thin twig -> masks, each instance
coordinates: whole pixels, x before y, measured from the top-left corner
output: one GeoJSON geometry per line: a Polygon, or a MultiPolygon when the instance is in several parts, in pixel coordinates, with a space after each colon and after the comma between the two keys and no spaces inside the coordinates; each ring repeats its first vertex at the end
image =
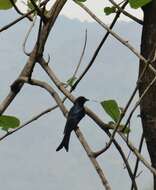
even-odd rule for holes
{"type": "MultiPolygon", "coordinates": [[[[27,83],[33,85],[39,86],[49,92],[56,102],[62,112],[65,117],[67,117],[67,112],[68,112],[57,92],[47,83],[45,82],[33,79],[29,80],[29,78],[24,77],[20,77],[16,82],[17,83],[22,81],[27,83]]],[[[82,145],[86,151],[86,152],[90,159],[100,178],[106,190],[111,190],[111,188],[100,166],[95,158],[95,157],[92,156],[92,151],[89,146],[84,137],[83,136],[83,135],[79,129],[78,128],[75,132],[82,145]]],[[[5,138],[6,136],[2,137],[5,138]]]]}
{"type": "MultiPolygon", "coordinates": [[[[129,107],[137,92],[139,83],[142,79],[142,78],[149,67],[149,60],[145,65],[143,70],[142,73],[141,73],[136,86],[131,96],[130,97],[129,101],[128,101],[126,106],[122,112],[121,116],[120,116],[119,120],[116,125],[111,137],[109,141],[104,148],[99,151],[95,153],[95,156],[98,156],[105,152],[110,146],[113,141],[114,137],[116,132],[118,132],[118,129],[122,120],[126,113],[129,107]]],[[[122,133],[125,130],[130,121],[130,119],[134,112],[137,107],[136,108],[135,107],[133,111],[132,109],[132,113],[131,113],[129,118],[126,123],[123,129],[122,128],[122,133]]],[[[151,58],[152,57],[148,58],[151,59],[151,58]]]]}
{"type": "MultiPolygon", "coordinates": [[[[16,82],[16,83],[23,82],[21,81],[26,82],[32,85],[36,85],[41,87],[47,90],[53,97],[57,98],[56,93],[47,83],[40,81],[32,79],[31,78],[31,82],[28,78],[24,77],[19,78],[16,82]]],[[[2,140],[8,136],[21,129],[25,126],[34,121],[37,119],[50,111],[54,110],[54,109],[58,108],[58,105],[55,106],[51,108],[47,109],[36,116],[34,117],[30,120],[18,128],[6,134],[0,138],[0,140],[2,140]]],[[[113,141],[113,142],[117,149],[121,155],[126,166],[129,174],[132,180],[132,171],[126,158],[122,150],[122,149],[118,143],[114,140],[113,141]]],[[[105,130],[106,133],[110,138],[111,134],[111,133],[107,130],[109,129],[105,130]]],[[[135,181],[133,181],[134,186],[136,190],[137,190],[137,186],[135,181]]],[[[92,154],[88,153],[89,157],[92,155],[94,156],[93,152],[92,154]]],[[[62,104],[65,99],[64,98],[61,104],[61,106],[63,106],[62,104]]],[[[64,110],[63,108],[62,110],[64,110]]],[[[65,114],[66,116],[66,113],[65,114]]]]}
{"type": "MultiPolygon", "coordinates": [[[[24,15],[26,14],[22,13],[16,5],[14,1],[15,0],[10,0],[11,3],[15,9],[17,13],[19,13],[20,15],[24,15]]],[[[32,19],[29,15],[25,16],[31,21],[32,21],[32,19]]]]}
{"type": "MultiPolygon", "coordinates": [[[[149,171],[151,171],[156,177],[156,169],[149,164],[147,160],[146,162],[146,160],[139,152],[135,147],[131,141],[130,143],[130,139],[127,143],[127,137],[124,136],[126,135],[122,134],[124,133],[118,132],[121,137],[127,145],[129,148],[138,159],[139,157],[139,159],[143,164],[145,167],[149,169],[149,171]]],[[[91,110],[87,108],[86,109],[86,113],[100,128],[101,129],[105,132],[106,132],[107,128],[107,124],[106,124],[91,110]]],[[[113,140],[115,140],[114,138],[113,140]]]]}
{"type": "Polygon", "coordinates": [[[116,8],[126,16],[128,17],[139,24],[143,25],[143,21],[134,16],[126,11],[121,7],[113,0],[109,0],[116,8]]]}
{"type": "MultiPolygon", "coordinates": [[[[148,63],[148,60],[143,57],[133,46],[126,41],[122,39],[119,35],[114,32],[105,24],[91,11],[87,8],[84,4],[74,0],[75,3],[77,4],[82,8],[95,20],[104,28],[114,37],[129,49],[141,60],[142,60],[143,63],[146,64],[148,63]]],[[[102,150],[105,151],[110,147],[112,143],[112,139],[114,138],[117,131],[120,123],[122,119],[124,116],[125,112],[123,112],[120,117],[118,123],[117,121],[116,127],[112,134],[112,136],[110,140],[107,144],[105,148],[102,150]]],[[[149,63],[149,67],[154,73],[155,75],[156,73],[156,71],[154,67],[150,64],[149,63]]]]}
{"type": "MultiPolygon", "coordinates": [[[[0,32],[4,32],[2,31],[6,30],[12,26],[16,24],[25,18],[32,14],[35,10],[34,8],[33,10],[29,11],[29,12],[24,14],[18,18],[6,25],[1,28],[0,27],[0,32]]],[[[44,1],[40,4],[40,8],[41,7],[45,5],[46,5],[46,3],[50,0],[46,0],[44,1]]]]}
{"type": "MultiPolygon", "coordinates": [[[[30,119],[24,123],[19,127],[16,129],[12,131],[10,131],[6,134],[0,137],[0,141],[1,141],[6,138],[10,135],[13,134],[18,131],[22,129],[28,125],[29,124],[30,124],[38,119],[39,119],[46,114],[56,109],[57,107],[58,109],[58,105],[56,105],[50,108],[48,108],[40,113],[34,116],[30,119]]],[[[126,166],[128,172],[131,178],[132,179],[133,174],[129,164],[123,152],[121,147],[114,139],[113,142],[120,154],[126,166]]],[[[135,190],[137,190],[137,186],[135,180],[132,181],[132,182],[134,185],[135,190]]],[[[107,131],[106,129],[106,133],[110,138],[111,134],[108,130],[107,131]]],[[[61,101],[64,102],[64,99],[61,101]]]]}
{"type": "Polygon", "coordinates": [[[156,80],[156,77],[154,77],[154,78],[146,88],[142,94],[139,99],[136,103],[134,107],[130,113],[125,125],[124,128],[126,128],[132,117],[135,111],[140,104],[140,103],[144,97],[149,91],[151,87],[155,84],[156,80]]]}
{"type": "Polygon", "coordinates": [[[44,23],[48,22],[47,21],[47,19],[43,12],[42,12],[38,6],[35,2],[34,0],[30,0],[35,9],[37,13],[41,18],[44,23]]]}
{"type": "MultiPolygon", "coordinates": [[[[148,62],[148,60],[143,57],[139,52],[139,51],[134,48],[127,40],[125,40],[116,33],[112,31],[109,27],[98,18],[89,8],[82,3],[79,2],[75,0],[72,0],[83,9],[97,22],[115,38],[121,43],[134,53],[142,62],[142,63],[147,64],[148,62]]],[[[156,74],[156,70],[149,62],[149,67],[151,71],[155,74],[156,74]]]]}
{"type": "Polygon", "coordinates": [[[56,104],[55,106],[47,109],[40,113],[35,116],[34,116],[29,120],[24,123],[17,128],[12,131],[10,131],[4,135],[0,137],[0,141],[4,140],[3,139],[16,132],[27,126],[29,124],[35,121],[43,116],[48,113],[52,111],[58,107],[56,104]]]}
{"type": "Polygon", "coordinates": [[[37,17],[38,16],[35,16],[32,23],[30,27],[26,33],[26,37],[25,35],[24,41],[22,45],[23,49],[23,52],[26,53],[24,54],[28,56],[31,54],[27,52],[26,49],[26,43],[31,32],[35,24],[37,17]]]}
{"type": "MultiPolygon", "coordinates": [[[[19,77],[26,77],[30,78],[31,75],[36,62],[37,62],[38,57],[40,57],[43,53],[45,44],[47,40],[49,34],[60,12],[67,1],[68,0],[56,0],[49,12],[49,17],[48,21],[44,26],[42,29],[41,33],[41,37],[38,44],[37,45],[35,44],[34,48],[29,57],[26,64],[21,72],[19,77]]],[[[16,83],[16,80],[11,87],[12,87],[8,95],[3,101],[0,105],[0,114],[2,114],[7,108],[14,99],[23,86],[23,83],[16,83]]],[[[47,0],[43,2],[47,2],[50,0],[47,0]]],[[[43,3],[42,4],[43,6],[43,3]]]]}
{"type": "MultiPolygon", "coordinates": [[[[78,84],[82,79],[91,67],[93,64],[102,47],[109,35],[109,34],[108,30],[107,32],[99,44],[94,53],[87,67],[86,68],[75,83],[72,87],[72,91],[71,89],[72,92],[76,87],[78,84]]],[[[117,21],[121,13],[119,10],[116,14],[116,15],[113,20],[110,26],[110,29],[112,29],[117,21]]],[[[125,2],[122,7],[123,10],[126,6],[128,4],[126,3],[128,2],[125,2]]]]}
{"type": "MultiPolygon", "coordinates": [[[[134,181],[137,176],[137,172],[139,164],[140,159],[138,158],[137,158],[135,166],[133,176],[134,181]]],[[[139,149],[138,150],[140,154],[142,149],[144,139],[144,135],[142,134],[139,146],[139,149]]],[[[132,183],[131,190],[133,190],[134,186],[132,183]]]]}
{"type": "Polygon", "coordinates": [[[99,151],[95,153],[96,157],[100,155],[106,151],[107,149],[108,151],[108,149],[111,145],[115,136],[116,132],[118,132],[118,129],[122,120],[124,117],[129,107],[135,96],[138,89],[138,87],[136,86],[125,107],[121,114],[119,119],[115,126],[115,128],[113,132],[109,141],[104,148],[99,151]]]}
{"type": "MultiPolygon", "coordinates": [[[[90,147],[84,137],[82,133],[79,128],[75,130],[75,132],[78,138],[85,150],[93,165],[102,182],[102,183],[104,186],[106,190],[111,190],[111,188],[108,181],[105,176],[104,173],[101,168],[99,164],[95,158],[95,157],[92,156],[92,151],[90,147]]],[[[47,90],[52,96],[55,100],[62,112],[65,117],[67,117],[67,110],[59,96],[57,92],[49,85],[45,82],[40,81],[36,80],[31,80],[31,82],[30,84],[36,85],[41,87],[47,90]]]]}
{"type": "MultiPolygon", "coordinates": [[[[83,142],[83,144],[82,144],[87,153],[87,154],[89,158],[93,164],[93,165],[99,176],[102,182],[102,183],[104,186],[106,190],[111,190],[111,188],[104,174],[104,173],[96,159],[92,156],[92,152],[88,144],[87,143],[86,141],[85,143],[85,147],[83,142]]],[[[81,132],[79,128],[75,131],[76,133],[76,134],[80,141],[82,143],[84,140],[83,134],[81,132]]]]}
{"type": "MultiPolygon", "coordinates": [[[[133,176],[132,170],[129,164],[128,160],[125,155],[121,147],[115,139],[113,139],[113,143],[120,154],[126,167],[128,173],[130,177],[135,190],[139,189],[137,187],[137,186],[136,182],[133,176]]],[[[109,137],[111,137],[111,133],[107,130],[104,130],[104,127],[103,129],[108,136],[109,137]]],[[[95,156],[94,152],[93,155],[95,156]]]]}
{"type": "MultiPolygon", "coordinates": [[[[61,91],[61,92],[73,102],[75,99],[75,97],[65,88],[64,87],[53,71],[45,62],[43,58],[42,58],[39,63],[54,83],[61,91]]],[[[140,158],[140,161],[155,175],[156,175],[156,171],[143,157],[138,151],[133,144],[129,141],[127,143],[127,138],[122,134],[124,133],[119,133],[122,138],[126,143],[127,145],[132,151],[136,156],[136,157],[140,158]]],[[[108,130],[107,126],[109,126],[103,122],[97,115],[90,110],[91,109],[86,108],[86,113],[103,131],[108,130]]]]}
{"type": "Polygon", "coordinates": [[[75,77],[82,62],[86,48],[87,42],[87,28],[85,32],[85,37],[84,44],[80,58],[77,66],[74,72],[73,77],[74,78],[75,77]]]}

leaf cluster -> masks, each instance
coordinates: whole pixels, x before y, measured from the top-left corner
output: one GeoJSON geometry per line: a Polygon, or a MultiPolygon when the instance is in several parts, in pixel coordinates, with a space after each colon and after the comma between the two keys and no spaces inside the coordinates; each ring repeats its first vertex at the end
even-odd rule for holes
{"type": "MultiPolygon", "coordinates": [[[[109,121],[108,124],[109,125],[113,127],[114,129],[117,124],[121,116],[123,108],[119,107],[117,102],[114,100],[105,100],[107,101],[102,101],[101,104],[104,110],[112,119],[112,121],[109,121]]],[[[128,133],[130,132],[130,129],[123,124],[121,124],[120,123],[119,128],[122,132],[127,134],[128,133]],[[123,131],[121,130],[124,129],[123,131]]]]}

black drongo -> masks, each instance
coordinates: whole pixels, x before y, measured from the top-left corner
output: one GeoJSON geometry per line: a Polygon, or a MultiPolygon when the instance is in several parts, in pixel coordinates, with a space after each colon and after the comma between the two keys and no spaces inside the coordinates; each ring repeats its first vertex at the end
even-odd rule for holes
{"type": "Polygon", "coordinates": [[[71,132],[75,129],[76,129],[77,126],[80,121],[85,115],[84,103],[89,100],[82,96],[79,97],[75,100],[73,107],[70,110],[68,114],[68,115],[64,131],[64,135],[63,139],[61,143],[56,150],[57,151],[58,151],[64,147],[66,150],[67,152],[69,147],[69,143],[71,132]]]}

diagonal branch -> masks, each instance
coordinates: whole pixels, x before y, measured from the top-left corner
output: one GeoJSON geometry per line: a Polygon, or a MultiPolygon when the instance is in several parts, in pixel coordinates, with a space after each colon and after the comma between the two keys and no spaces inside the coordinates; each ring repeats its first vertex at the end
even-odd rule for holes
{"type": "MultiPolygon", "coordinates": [[[[93,64],[101,49],[107,39],[109,35],[109,34],[108,30],[107,32],[99,44],[94,53],[87,67],[86,68],[75,83],[72,87],[71,91],[73,91],[85,75],[91,67],[93,64]]],[[[117,21],[121,13],[122,12],[118,11],[112,22],[110,26],[110,29],[112,29],[117,21]]],[[[128,4],[126,3],[128,2],[125,2],[122,7],[123,10],[126,6],[128,4]]]]}
{"type": "MultiPolygon", "coordinates": [[[[85,150],[92,163],[100,178],[102,182],[102,183],[106,190],[111,190],[111,188],[100,166],[95,157],[93,156],[92,151],[90,147],[84,137],[80,129],[76,129],[75,132],[78,138],[85,150]]],[[[49,92],[50,94],[54,99],[65,117],[67,117],[67,114],[68,112],[57,92],[47,83],[42,81],[31,79],[30,81],[29,78],[25,77],[21,77],[15,82],[18,83],[19,83],[23,81],[23,83],[27,83],[33,85],[39,86],[49,92]]],[[[20,129],[24,127],[24,125],[21,126],[21,127],[11,132],[10,132],[2,137],[0,139],[1,140],[13,133],[20,129]]]]}
{"type": "MultiPolygon", "coordinates": [[[[116,33],[114,32],[104,23],[91,11],[90,10],[88,7],[81,3],[75,0],[72,0],[83,9],[100,25],[106,30],[115,38],[132,52],[142,61],[142,63],[146,64],[150,61],[146,59],[145,59],[130,43],[122,38],[116,33]]],[[[149,69],[155,74],[156,74],[156,70],[149,62],[149,69]]]]}
{"type": "MultiPolygon", "coordinates": [[[[24,13],[22,13],[16,5],[14,1],[15,0],[10,0],[10,1],[12,5],[18,14],[19,12],[20,15],[24,15],[24,13]]],[[[32,19],[29,15],[25,16],[31,21],[32,21],[32,19]]]]}
{"type": "Polygon", "coordinates": [[[85,37],[84,44],[80,58],[77,66],[73,75],[73,79],[75,77],[82,62],[83,57],[84,57],[85,52],[87,43],[87,29],[85,32],[85,37]]]}
{"type": "MultiPolygon", "coordinates": [[[[43,58],[41,58],[41,60],[39,62],[42,67],[54,83],[61,92],[73,102],[75,99],[75,97],[66,89],[64,87],[53,71],[45,62],[43,58]]],[[[127,138],[121,133],[119,133],[122,138],[126,143],[127,145],[132,151],[149,170],[155,175],[156,175],[156,171],[143,157],[138,151],[133,144],[129,141],[127,143],[127,138]]],[[[86,113],[104,132],[109,129],[107,127],[108,125],[103,122],[95,113],[90,110],[91,109],[86,108],[86,113]]]]}
{"type": "MultiPolygon", "coordinates": [[[[75,130],[76,135],[78,138],[80,142],[84,148],[89,158],[98,174],[102,182],[102,183],[106,190],[111,190],[111,188],[108,181],[107,180],[104,174],[104,173],[101,168],[95,157],[92,156],[92,151],[89,145],[85,139],[82,133],[79,128],[75,130]]],[[[67,117],[67,110],[58,94],[57,93],[52,87],[45,82],[40,81],[36,80],[31,80],[31,82],[30,84],[39,86],[47,90],[52,96],[55,100],[62,112],[65,117],[67,117]]]]}
{"type": "MultiPolygon", "coordinates": [[[[47,23],[43,26],[40,36],[40,37],[39,41],[38,39],[35,46],[31,54],[30,55],[28,60],[20,75],[19,74],[19,78],[22,77],[27,77],[31,76],[32,72],[36,62],[37,62],[39,56],[40,57],[43,53],[45,44],[51,29],[53,26],[60,12],[65,4],[67,0],[56,0],[54,4],[49,12],[48,19],[47,23]]],[[[0,114],[2,114],[14,99],[19,92],[23,86],[24,83],[22,82],[18,82],[17,83],[18,79],[11,85],[11,89],[8,95],[3,101],[0,106],[0,114]]]]}
{"type": "MultiPolygon", "coordinates": [[[[32,14],[35,10],[34,8],[33,10],[29,11],[29,12],[24,14],[10,23],[6,25],[1,28],[0,27],[0,32],[1,32],[8,29],[9,28],[22,20],[32,14]]],[[[50,0],[44,0],[40,5],[41,8],[43,6],[46,5],[46,3],[50,0]]]]}
{"type": "Polygon", "coordinates": [[[156,77],[154,77],[154,78],[146,88],[142,94],[139,99],[136,103],[134,107],[130,113],[125,125],[123,129],[124,130],[127,126],[131,119],[135,111],[140,104],[140,103],[144,97],[149,91],[151,87],[155,84],[156,80],[156,77]]]}
{"type": "Polygon", "coordinates": [[[139,24],[143,25],[143,21],[134,16],[126,11],[121,7],[113,0],[109,0],[116,8],[126,16],[128,17],[139,24]]]}
{"type": "MultiPolygon", "coordinates": [[[[139,158],[137,158],[134,171],[133,178],[134,180],[136,177],[139,164],[139,160],[140,162],[139,158]]],[[[142,134],[140,142],[139,149],[138,150],[140,154],[142,149],[144,139],[144,135],[142,134]]],[[[131,190],[133,190],[134,186],[132,183],[131,190]]]]}
{"type": "Polygon", "coordinates": [[[41,18],[44,23],[48,22],[47,21],[47,19],[43,12],[42,12],[38,6],[35,2],[34,0],[30,0],[35,9],[37,13],[41,18]]]}
{"type": "Polygon", "coordinates": [[[54,106],[43,111],[35,116],[34,116],[29,120],[24,123],[17,128],[11,131],[10,131],[4,135],[0,137],[0,141],[1,141],[7,137],[22,129],[28,125],[35,121],[46,114],[52,111],[58,107],[56,104],[55,106],[54,106]]]}

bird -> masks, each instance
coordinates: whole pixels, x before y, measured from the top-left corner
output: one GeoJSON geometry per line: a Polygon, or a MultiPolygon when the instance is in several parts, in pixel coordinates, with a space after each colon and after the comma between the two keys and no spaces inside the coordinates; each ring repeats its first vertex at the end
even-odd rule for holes
{"type": "Polygon", "coordinates": [[[69,144],[70,136],[72,131],[77,128],[77,126],[80,121],[85,115],[85,110],[84,105],[86,101],[89,101],[89,99],[84,98],[86,97],[81,96],[77,98],[74,102],[74,104],[70,110],[68,114],[67,119],[64,130],[64,136],[62,141],[56,150],[57,151],[61,150],[64,147],[66,151],[67,153],[69,149],[69,144]]]}

